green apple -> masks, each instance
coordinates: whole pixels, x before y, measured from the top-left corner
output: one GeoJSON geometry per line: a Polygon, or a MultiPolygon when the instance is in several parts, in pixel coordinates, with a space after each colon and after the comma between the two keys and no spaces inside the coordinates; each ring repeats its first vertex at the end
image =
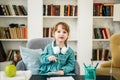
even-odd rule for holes
{"type": "Polygon", "coordinates": [[[6,75],[6,76],[10,77],[14,77],[16,74],[16,66],[14,64],[10,64],[6,66],[4,71],[6,75]]]}

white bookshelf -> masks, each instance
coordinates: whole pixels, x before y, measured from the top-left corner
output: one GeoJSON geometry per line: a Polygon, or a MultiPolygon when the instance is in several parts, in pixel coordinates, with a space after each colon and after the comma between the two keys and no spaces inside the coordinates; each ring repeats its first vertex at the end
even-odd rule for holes
{"type": "MultiPolygon", "coordinates": [[[[78,23],[77,19],[78,21],[78,16],[45,16],[47,15],[43,16],[43,27],[53,27],[56,23],[61,22],[66,22],[70,27],[70,31],[71,29],[69,38],[68,42],[70,46],[75,46],[73,47],[72,47],[75,52],[77,52],[77,41],[78,43],[77,36],[78,34],[77,33],[78,29],[77,31],[78,26],[77,23],[78,25],[77,21],[78,23]]],[[[57,5],[61,5],[59,6],[64,5],[68,5],[68,4],[72,5],[76,6],[74,5],[78,5],[77,2],[77,0],[70,0],[64,1],[66,0],[60,0],[61,1],[58,0],[43,0],[43,4],[46,5],[52,5],[50,4],[57,5]],[[59,1],[59,3],[57,2],[59,1]]]]}
{"type": "MultiPolygon", "coordinates": [[[[120,9],[119,11],[117,7],[116,9],[114,5],[115,4],[117,4],[115,3],[119,1],[117,0],[93,0],[93,3],[104,3],[102,4],[107,3],[112,3],[113,5],[113,16],[93,16],[93,28],[109,28],[110,29],[110,33],[111,35],[117,32],[120,32],[120,28],[119,25],[120,27],[120,22],[116,21],[118,22],[113,21],[116,20],[113,18],[117,18],[118,20],[118,16],[115,17],[114,13],[115,13],[114,9],[115,11],[117,9],[117,10],[116,13],[120,11],[120,9]]],[[[109,49],[110,51],[110,45],[109,47],[110,39],[94,39],[93,37],[92,42],[92,49],[97,49],[97,48],[101,49],[99,48],[105,49],[109,49]]],[[[101,61],[99,60],[95,60],[92,62],[96,63],[99,62],[100,64],[99,65],[107,61],[102,60],[101,61]]],[[[104,54],[103,52],[102,54],[104,54]]]]}
{"type": "MultiPolygon", "coordinates": [[[[3,16],[5,15],[0,15],[0,27],[9,27],[9,24],[14,23],[15,24],[19,24],[20,25],[21,24],[25,24],[28,28],[28,16],[23,16],[15,15],[11,15],[3,16]]],[[[2,43],[6,53],[8,53],[6,52],[10,49],[19,49],[19,47],[20,45],[25,46],[27,41],[27,39],[0,39],[1,42],[2,40],[2,43]]],[[[0,4],[7,5],[23,5],[26,11],[28,12],[28,7],[27,0],[23,1],[24,0],[0,0],[0,4]]]]}
{"type": "MultiPolygon", "coordinates": [[[[80,71],[81,75],[84,74],[84,68],[83,63],[88,64],[88,65],[91,64],[92,50],[94,42],[102,42],[103,45],[103,42],[109,42],[109,40],[97,40],[92,38],[93,34],[92,36],[93,28],[93,24],[96,24],[101,25],[104,21],[108,21],[103,25],[110,25],[112,32],[117,32],[119,31],[119,24],[118,22],[114,22],[113,24],[113,17],[98,17],[100,16],[93,17],[93,0],[59,0],[60,2],[58,3],[58,0],[36,0],[37,1],[32,0],[28,0],[28,19],[28,24],[29,28],[28,32],[29,36],[28,35],[29,39],[42,37],[43,35],[43,25],[47,26],[51,26],[55,23],[60,20],[67,21],[68,19],[68,24],[72,25],[76,25],[76,26],[71,28],[72,35],[70,34],[71,36],[69,40],[68,39],[69,44],[73,45],[72,47],[76,49],[77,53],[77,60],[79,63],[80,67],[80,71]],[[78,15],[77,17],[73,17],[55,16],[43,16],[43,3],[48,4],[53,4],[54,1],[54,4],[67,4],[70,2],[70,3],[77,4],[78,6],[78,15]],[[69,23],[72,21],[74,23],[69,23]],[[112,26],[117,26],[113,28],[112,26]],[[95,22],[95,23],[92,22],[96,21],[95,22]],[[99,23],[100,21],[101,23],[101,24],[99,23]],[[118,31],[116,31],[117,29],[118,31]],[[46,22],[48,23],[45,23],[46,22]]],[[[112,2],[114,0],[110,1],[112,2]]],[[[96,0],[99,1],[101,0],[96,0]]],[[[103,0],[105,1],[107,0],[103,0]]]]}
{"type": "Polygon", "coordinates": [[[84,69],[83,62],[87,64],[89,64],[91,59],[92,47],[92,20],[93,22],[92,13],[92,6],[93,1],[91,0],[39,0],[33,1],[35,0],[29,0],[28,3],[28,8],[29,6],[28,13],[29,13],[28,18],[28,23],[29,29],[28,31],[29,35],[29,39],[42,37],[43,35],[42,30],[43,32],[43,26],[52,26],[59,21],[63,21],[67,22],[70,26],[71,31],[69,40],[68,41],[68,42],[73,49],[77,51],[77,59],[79,63],[81,71],[80,69],[80,73],[83,74],[84,74],[84,69]],[[69,3],[73,4],[78,5],[78,15],[77,17],[73,17],[55,16],[43,16],[43,3],[46,4],[69,4],[69,3]],[[35,3],[35,7],[34,5],[35,3]]]}

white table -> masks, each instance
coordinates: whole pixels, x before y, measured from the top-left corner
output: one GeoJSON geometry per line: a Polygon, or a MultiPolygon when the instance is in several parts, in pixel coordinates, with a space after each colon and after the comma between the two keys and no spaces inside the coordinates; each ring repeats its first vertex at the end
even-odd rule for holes
{"type": "Polygon", "coordinates": [[[31,71],[17,71],[15,76],[13,77],[7,77],[4,72],[5,71],[0,71],[0,80],[29,80],[32,75],[31,71]]]}

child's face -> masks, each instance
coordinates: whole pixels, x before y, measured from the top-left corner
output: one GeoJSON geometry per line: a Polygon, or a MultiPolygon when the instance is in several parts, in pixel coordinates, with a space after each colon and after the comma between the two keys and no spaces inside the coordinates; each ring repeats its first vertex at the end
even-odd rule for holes
{"type": "Polygon", "coordinates": [[[62,25],[58,25],[58,27],[54,34],[55,40],[58,42],[65,42],[65,41],[68,37],[68,33],[64,28],[63,30],[62,25]]]}

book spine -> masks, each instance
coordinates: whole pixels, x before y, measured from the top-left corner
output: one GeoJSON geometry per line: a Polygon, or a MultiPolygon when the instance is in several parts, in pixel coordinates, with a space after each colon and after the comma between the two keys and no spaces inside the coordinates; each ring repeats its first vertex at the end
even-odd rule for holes
{"type": "Polygon", "coordinates": [[[47,5],[47,16],[51,16],[51,6],[53,5],[47,5]]]}
{"type": "Polygon", "coordinates": [[[16,15],[19,15],[16,5],[12,5],[13,8],[16,15]]]}
{"type": "Polygon", "coordinates": [[[6,60],[6,54],[4,50],[4,48],[1,41],[0,42],[0,62],[2,62],[6,60]]]}
{"type": "Polygon", "coordinates": [[[8,5],[5,5],[5,7],[8,13],[8,15],[11,15],[9,10],[8,5]]]}
{"type": "Polygon", "coordinates": [[[21,5],[19,6],[23,14],[23,15],[27,15],[27,12],[23,5],[21,5]]]}
{"type": "Polygon", "coordinates": [[[92,59],[90,60],[97,60],[97,49],[93,49],[92,52],[92,59]]]}
{"type": "Polygon", "coordinates": [[[43,16],[47,15],[46,14],[46,5],[44,3],[43,8],[43,16]]]}
{"type": "Polygon", "coordinates": [[[2,9],[2,5],[0,5],[0,15],[4,15],[4,13],[2,9]]]}

